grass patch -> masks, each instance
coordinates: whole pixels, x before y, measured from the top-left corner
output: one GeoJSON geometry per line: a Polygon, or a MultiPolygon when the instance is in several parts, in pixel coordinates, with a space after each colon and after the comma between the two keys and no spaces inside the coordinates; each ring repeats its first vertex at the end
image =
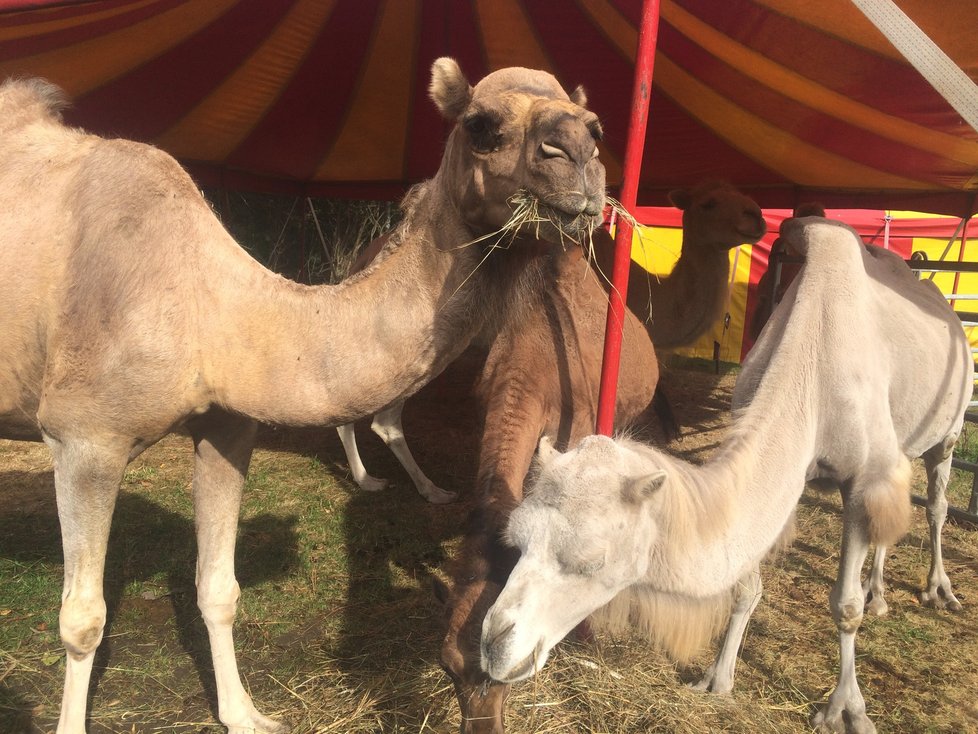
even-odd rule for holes
{"type": "MultiPolygon", "coordinates": [[[[358,436],[370,471],[393,480],[388,491],[369,495],[353,488],[334,431],[262,430],[244,495],[236,558],[242,594],[235,631],[241,675],[262,710],[291,724],[295,733],[456,732],[460,722],[452,688],[436,662],[442,634],[441,613],[429,589],[455,547],[464,517],[470,507],[479,426],[464,402],[464,390],[442,380],[407,405],[404,425],[417,459],[439,485],[462,491],[461,502],[447,506],[426,505],[384,447],[363,429],[358,436]]],[[[800,734],[809,732],[808,718],[834,685],[839,655],[827,598],[837,570],[840,529],[838,496],[807,490],[798,509],[798,542],[763,568],[765,593],[747,633],[732,699],[697,694],[686,687],[712,659],[708,651],[679,671],[639,640],[601,637],[591,643],[564,641],[540,676],[515,687],[507,705],[507,729],[513,734],[543,732],[800,734]]],[[[114,520],[106,576],[109,628],[97,658],[89,734],[219,734],[207,638],[195,604],[190,441],[173,435],[145,452],[127,471],[114,520]]],[[[915,599],[930,562],[924,510],[915,508],[912,531],[892,552],[887,567],[889,617],[866,619],[857,642],[859,675],[870,713],[881,732],[978,732],[974,691],[978,686],[978,537],[972,527],[950,522],[945,531],[946,565],[965,609],[959,615],[922,608],[915,599]]],[[[58,715],[65,660],[56,630],[62,571],[59,530],[45,448],[0,441],[0,669],[0,732],[53,732],[58,715]]],[[[685,370],[670,364],[667,383],[686,437],[669,448],[699,461],[722,438],[734,370],[716,376],[707,362],[685,370]]],[[[915,492],[923,492],[923,469],[915,465],[915,492]]]]}

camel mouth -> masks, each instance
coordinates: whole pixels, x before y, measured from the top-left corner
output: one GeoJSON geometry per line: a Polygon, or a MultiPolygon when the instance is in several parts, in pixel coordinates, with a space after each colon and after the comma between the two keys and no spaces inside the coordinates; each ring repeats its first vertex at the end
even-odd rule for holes
{"type": "Polygon", "coordinates": [[[509,668],[506,672],[501,675],[493,675],[493,680],[501,683],[512,684],[530,678],[537,670],[537,663],[539,659],[538,653],[535,649],[533,652],[517,663],[509,668]]]}
{"type": "Polygon", "coordinates": [[[569,208],[558,203],[547,202],[524,189],[518,192],[508,200],[513,214],[501,230],[516,233],[530,234],[539,239],[549,241],[566,247],[568,243],[583,247],[589,240],[591,234],[600,223],[601,208],[585,205],[583,210],[579,208],[569,208]],[[594,213],[588,209],[595,209],[594,213]]]}
{"type": "MultiPolygon", "coordinates": [[[[492,681],[505,684],[512,684],[530,678],[543,667],[548,657],[549,652],[546,648],[544,639],[540,639],[527,656],[511,665],[507,660],[500,660],[498,655],[493,654],[492,645],[487,649],[483,651],[483,668],[489,675],[492,681]],[[503,664],[507,665],[506,670],[501,670],[503,664]]],[[[503,634],[504,635],[512,629],[508,628],[503,634]]]]}
{"type": "Polygon", "coordinates": [[[738,234],[745,238],[745,242],[755,242],[764,236],[767,231],[766,224],[761,223],[757,228],[751,230],[737,229],[738,234]]]}

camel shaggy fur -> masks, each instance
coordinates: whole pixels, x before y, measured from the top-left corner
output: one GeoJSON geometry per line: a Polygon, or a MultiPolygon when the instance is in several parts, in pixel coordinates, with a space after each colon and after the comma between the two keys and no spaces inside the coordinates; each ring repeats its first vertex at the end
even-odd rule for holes
{"type": "MultiPolygon", "coordinates": [[[[820,732],[874,732],[856,677],[854,640],[865,609],[859,574],[871,543],[893,544],[909,524],[909,457],[924,456],[932,475],[948,464],[970,395],[974,366],[960,323],[934,284],[916,279],[900,258],[885,250],[864,247],[853,229],[821,218],[790,219],[781,230],[788,244],[808,260],[746,362],[734,391],[735,420],[727,438],[708,463],[697,467],[625,438],[590,437],[566,455],[542,446],[540,474],[526,500],[511,515],[507,536],[521,556],[482,627],[482,664],[493,679],[514,682],[539,671],[554,645],[584,617],[602,608],[605,620],[624,620],[641,612],[655,614],[647,626],[675,657],[687,654],[715,631],[718,610],[740,583],[739,597],[755,593],[758,564],[785,531],[806,482],[840,488],[844,510],[839,575],[829,600],[839,634],[841,664],[837,685],[812,723],[820,732]]],[[[930,491],[944,490],[938,481],[930,491]]]]}
{"type": "Polygon", "coordinates": [[[445,117],[455,122],[438,173],[406,196],[404,217],[383,257],[358,276],[338,286],[304,287],[265,270],[230,238],[189,177],[170,156],[148,145],[98,137],[62,124],[60,91],[43,81],[7,81],[0,91],[0,437],[45,441],[52,451],[66,570],[59,627],[68,656],[58,734],[84,732],[89,681],[106,616],[102,585],[109,524],[126,463],[167,433],[182,425],[191,433],[196,451],[193,487],[198,546],[197,601],[210,637],[220,718],[232,734],[281,731],[286,727],[258,712],[239,679],[231,631],[239,592],[233,565],[238,509],[257,421],[296,426],[344,424],[403,400],[437,375],[489,323],[552,277],[551,254],[570,238],[583,241],[598,221],[604,204],[604,170],[597,156],[598,120],[547,73],[518,68],[499,70],[471,87],[453,60],[439,59],[432,68],[431,96],[445,117]],[[531,227],[511,222],[516,201],[532,203],[539,217],[531,227]]]}

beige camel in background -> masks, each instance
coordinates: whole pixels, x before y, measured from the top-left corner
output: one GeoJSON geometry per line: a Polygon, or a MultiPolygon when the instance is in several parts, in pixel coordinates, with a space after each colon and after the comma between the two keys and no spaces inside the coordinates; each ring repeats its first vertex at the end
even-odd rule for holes
{"type": "Polygon", "coordinates": [[[281,731],[286,727],[258,712],[239,679],[231,633],[239,591],[232,566],[238,510],[258,420],[281,425],[338,425],[372,414],[411,395],[454,359],[475,335],[552,278],[552,252],[587,237],[604,207],[604,170],[596,155],[599,121],[547,73],[517,68],[496,71],[471,88],[454,61],[440,58],[432,68],[431,96],[445,117],[456,122],[436,176],[411,190],[404,203],[405,214],[384,257],[355,278],[337,286],[307,287],[286,280],[259,266],[224,230],[189,177],[167,154],[141,143],[103,139],[63,125],[59,90],[42,81],[7,81],[0,91],[0,437],[46,441],[52,452],[66,568],[59,628],[68,656],[58,734],[83,733],[90,674],[107,616],[102,587],[107,536],[120,481],[129,460],[178,426],[190,431],[196,450],[193,486],[198,548],[197,601],[209,634],[217,685],[219,717],[232,734],[281,731]],[[531,227],[511,219],[530,205],[536,215],[531,227]]]}
{"type": "MultiPolygon", "coordinates": [[[[923,456],[928,466],[930,515],[943,511],[943,481],[971,392],[974,365],[960,322],[932,282],[918,281],[900,258],[885,250],[864,247],[856,233],[845,225],[814,217],[787,221],[781,235],[808,260],[748,358],[733,393],[734,423],[721,446],[704,466],[692,465],[637,442],[592,436],[566,455],[542,448],[541,473],[528,497],[513,513],[506,532],[521,556],[484,623],[481,639],[482,663],[493,680],[516,682],[541,669],[555,643],[593,611],[610,624],[638,619],[676,657],[688,655],[713,633],[733,588],[738,611],[749,613],[759,592],[758,564],[783,534],[807,480],[817,487],[838,487],[844,502],[839,575],[829,600],[839,633],[840,675],[826,706],[812,720],[819,732],[874,733],[856,677],[855,637],[865,609],[860,573],[871,543],[894,543],[909,526],[910,457],[923,456]]],[[[708,671],[707,687],[717,690],[725,684],[718,666],[708,671]]]]}

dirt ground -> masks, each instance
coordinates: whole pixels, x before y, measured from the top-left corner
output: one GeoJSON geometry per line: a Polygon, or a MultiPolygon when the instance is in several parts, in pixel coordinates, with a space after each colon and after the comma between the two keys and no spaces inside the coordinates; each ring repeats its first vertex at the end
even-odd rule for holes
{"type": "MultiPolygon", "coordinates": [[[[238,641],[250,690],[267,711],[290,722],[295,732],[456,732],[460,719],[447,680],[436,666],[441,624],[428,583],[451,553],[470,506],[480,424],[471,392],[474,369],[462,362],[409,401],[404,418],[409,441],[421,465],[441,486],[462,491],[460,502],[448,507],[425,506],[385,447],[360,427],[363,458],[373,473],[394,479],[388,494],[369,495],[353,490],[335,432],[262,429],[247,493],[260,511],[245,508],[238,546],[245,611],[239,616],[238,641]],[[343,574],[316,565],[333,544],[349,565],[343,574]],[[289,499],[265,478],[283,477],[301,498],[289,499]],[[323,527],[330,513],[344,514],[334,542],[323,527]],[[323,494],[312,507],[306,486],[323,494]]],[[[798,538],[793,547],[764,567],[765,595],[747,633],[733,698],[708,696],[688,690],[712,657],[706,652],[685,669],[677,669],[636,638],[565,642],[536,679],[515,687],[507,706],[510,733],[557,732],[783,733],[811,731],[806,721],[834,685],[838,656],[827,596],[838,565],[838,496],[806,491],[799,508],[798,538]]],[[[184,501],[190,474],[187,439],[176,435],[148,450],[130,472],[115,523],[149,534],[151,525],[170,535],[177,561],[166,565],[145,559],[114,535],[110,572],[122,574],[107,594],[113,620],[111,651],[99,656],[90,732],[217,732],[213,688],[193,596],[193,540],[187,511],[162,509],[169,492],[184,501]]],[[[945,533],[945,563],[965,610],[958,614],[922,608],[915,597],[927,571],[929,548],[923,510],[917,508],[912,530],[893,552],[888,568],[890,616],[865,621],[858,640],[860,679],[870,714],[881,732],[978,732],[978,534],[973,526],[950,522],[945,533]]],[[[63,672],[56,632],[59,554],[49,457],[42,445],[0,442],[0,560],[10,564],[0,576],[0,626],[28,625],[0,654],[0,732],[53,732],[63,672]],[[4,586],[19,579],[23,569],[41,569],[49,583],[26,602],[7,599],[4,586]]],[[[684,431],[668,448],[692,462],[704,461],[723,438],[735,372],[685,366],[665,368],[663,382],[684,431]]]]}

